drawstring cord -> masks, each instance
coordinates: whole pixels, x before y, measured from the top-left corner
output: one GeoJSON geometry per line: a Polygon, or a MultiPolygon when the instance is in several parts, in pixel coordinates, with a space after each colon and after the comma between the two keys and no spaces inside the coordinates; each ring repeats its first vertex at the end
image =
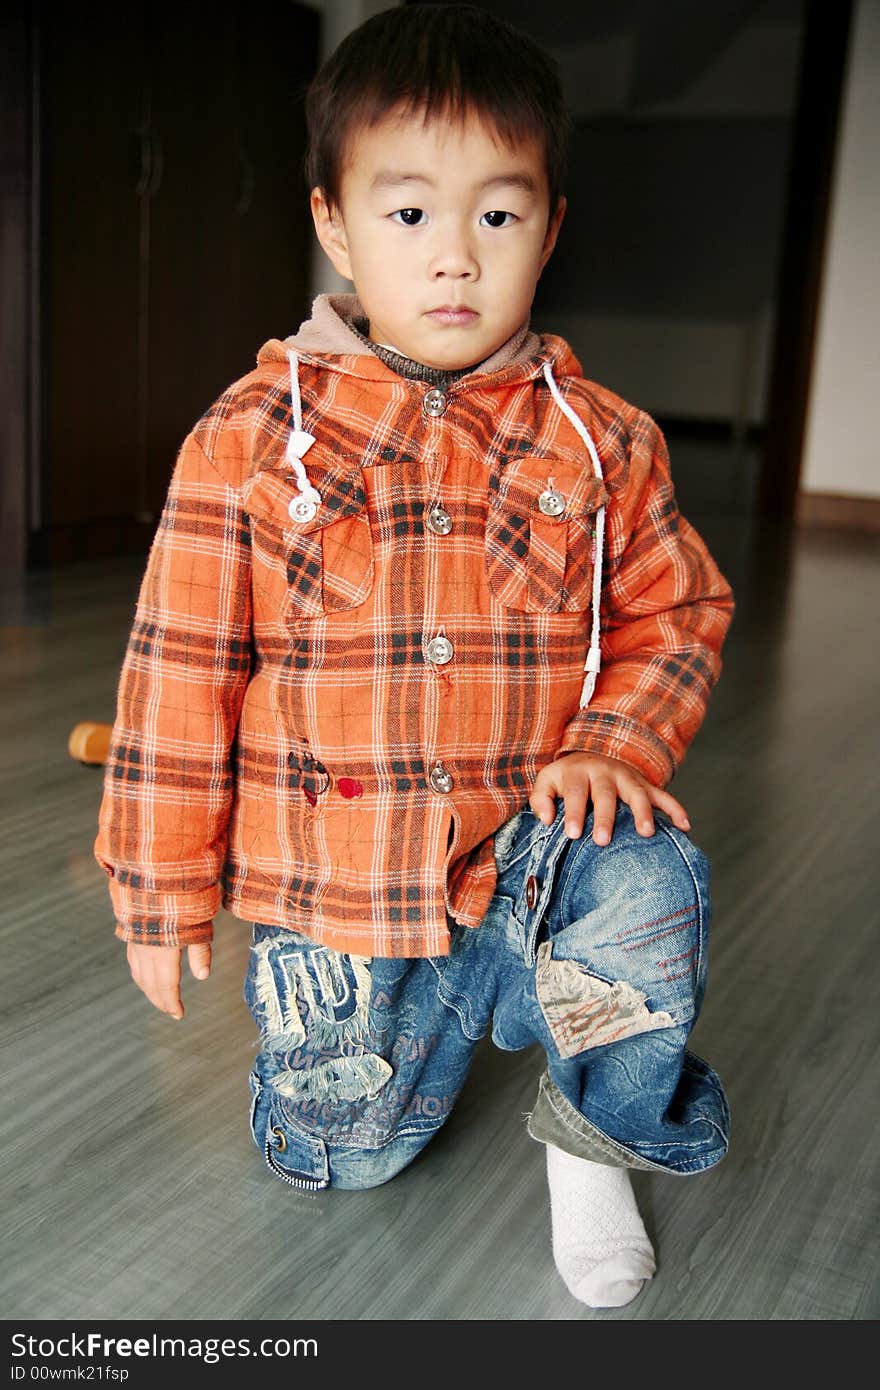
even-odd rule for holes
{"type": "Polygon", "coordinates": [[[310,483],[302,459],[315,441],[315,437],[303,430],[301,397],[299,385],[297,353],[290,349],[288,356],[290,371],[291,401],[293,424],[287,443],[286,460],[295,474],[299,496],[290,503],[290,510],[294,519],[307,520],[314,516],[316,508],[320,506],[322,501],[321,495],[310,483]]]}
{"type": "MultiPolygon", "coordinates": [[[[592,627],[590,644],[584,668],[585,674],[579,705],[580,710],[586,708],[594,692],[597,676],[601,668],[600,639],[600,609],[605,519],[606,509],[604,503],[597,511],[592,553],[593,573],[592,606],[592,627]]],[[[603,481],[602,468],[594,442],[586,426],[573,409],[563,398],[554,379],[549,361],[544,363],[543,374],[557,404],[580,436],[588,450],[596,477],[603,481]]]]}

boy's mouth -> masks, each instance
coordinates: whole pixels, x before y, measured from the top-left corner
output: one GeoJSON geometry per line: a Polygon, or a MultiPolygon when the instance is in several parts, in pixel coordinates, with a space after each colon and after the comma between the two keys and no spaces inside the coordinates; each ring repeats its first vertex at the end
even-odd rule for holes
{"type": "Polygon", "coordinates": [[[426,316],[437,322],[450,325],[462,325],[470,323],[478,317],[477,312],[465,306],[442,306],[430,312],[426,316]]]}

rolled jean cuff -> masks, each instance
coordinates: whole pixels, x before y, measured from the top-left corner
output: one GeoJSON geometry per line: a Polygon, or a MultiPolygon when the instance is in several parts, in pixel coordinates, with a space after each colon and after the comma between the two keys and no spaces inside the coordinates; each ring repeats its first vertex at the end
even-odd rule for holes
{"type": "Polygon", "coordinates": [[[528,1118],[527,1131],[536,1141],[551,1145],[575,1156],[606,1165],[667,1173],[683,1176],[702,1171],[720,1161],[728,1151],[729,1113],[720,1083],[705,1063],[693,1054],[688,1054],[688,1062],[703,1074],[703,1079],[716,1081],[720,1123],[715,1127],[716,1141],[711,1148],[692,1158],[664,1164],[648,1158],[614,1139],[581,1114],[556,1085],[547,1071],[542,1074],[535,1106],[528,1118]]]}

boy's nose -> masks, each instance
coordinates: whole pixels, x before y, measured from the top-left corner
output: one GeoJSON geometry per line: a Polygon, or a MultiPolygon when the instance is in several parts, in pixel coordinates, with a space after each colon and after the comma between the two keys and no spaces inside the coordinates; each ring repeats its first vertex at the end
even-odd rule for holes
{"type": "Polygon", "coordinates": [[[433,276],[443,275],[449,277],[475,279],[479,274],[479,264],[467,237],[460,233],[449,232],[439,237],[430,257],[430,271],[433,276]]]}

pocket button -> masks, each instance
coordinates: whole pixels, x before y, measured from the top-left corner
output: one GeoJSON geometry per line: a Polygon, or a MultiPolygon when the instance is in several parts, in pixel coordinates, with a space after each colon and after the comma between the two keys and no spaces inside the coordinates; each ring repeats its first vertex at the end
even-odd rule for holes
{"type": "Polygon", "coordinates": [[[553,517],[559,516],[564,512],[566,504],[565,497],[555,489],[549,488],[540,494],[538,501],[539,510],[545,515],[553,517]]]}
{"type": "Polygon", "coordinates": [[[288,509],[289,514],[292,520],[303,524],[312,521],[317,513],[317,507],[314,501],[301,495],[291,499],[288,509]]]}

